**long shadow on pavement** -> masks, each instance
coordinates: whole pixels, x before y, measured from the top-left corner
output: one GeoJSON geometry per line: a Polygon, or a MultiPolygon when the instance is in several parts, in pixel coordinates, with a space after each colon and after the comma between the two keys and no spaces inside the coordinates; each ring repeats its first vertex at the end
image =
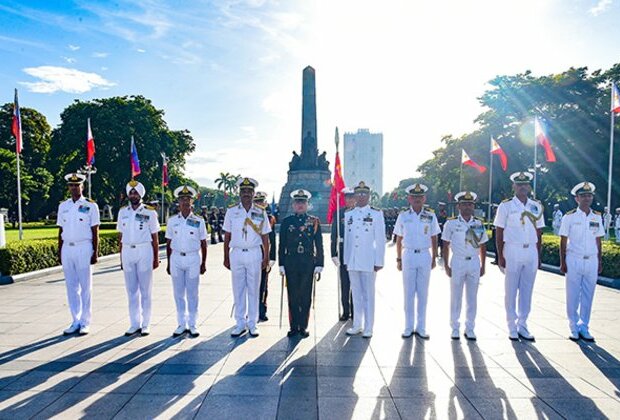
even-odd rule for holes
{"type": "Polygon", "coordinates": [[[449,416],[456,418],[457,414],[455,401],[459,401],[459,405],[467,418],[469,410],[473,409],[484,418],[493,418],[514,419],[518,418],[511,405],[504,389],[496,386],[489,372],[481,352],[475,341],[465,341],[471,358],[471,367],[468,362],[460,340],[452,340],[452,352],[454,365],[455,383],[450,392],[449,416]]]}
{"type": "Polygon", "coordinates": [[[620,361],[607,351],[601,347],[594,343],[589,343],[581,341],[578,345],[583,353],[591,362],[615,387],[615,396],[620,398],[620,361]]]}
{"type": "Polygon", "coordinates": [[[551,365],[544,355],[533,344],[513,341],[512,345],[518,360],[526,374],[530,384],[524,384],[534,389],[535,396],[531,400],[539,418],[553,418],[559,416],[567,417],[606,418],[605,414],[599,409],[592,399],[583,395],[551,365]],[[537,402],[542,399],[543,405],[537,402]]]}
{"type": "Polygon", "coordinates": [[[221,343],[221,350],[211,352],[190,350],[180,351],[170,358],[160,362],[156,362],[145,368],[140,368],[141,364],[148,363],[156,356],[179,343],[180,338],[169,337],[135,350],[121,357],[106,363],[89,373],[67,393],[39,413],[40,418],[49,418],[62,413],[84,400],[89,401],[82,410],[86,418],[101,417],[113,417],[118,414],[120,418],[153,418],[175,404],[186,395],[192,396],[197,392],[204,397],[204,391],[199,389],[204,385],[208,389],[211,383],[202,384],[198,380],[205,372],[228,354],[229,350],[226,346],[226,338],[230,339],[228,330],[200,343],[205,346],[211,343],[221,343]],[[134,368],[139,372],[128,380],[124,380],[123,375],[131,372],[134,368]],[[90,402],[91,396],[94,401],[90,402]]]}
{"type": "MultiPolygon", "coordinates": [[[[437,418],[435,393],[429,390],[426,356],[425,341],[414,337],[403,340],[396,364],[390,382],[387,386],[388,391],[393,398],[398,415],[403,419],[412,419],[437,418]]],[[[384,401],[378,400],[371,418],[382,418],[386,416],[384,401]]]]}
{"type": "Polygon", "coordinates": [[[60,335],[58,336],[50,337],[21,347],[10,350],[0,354],[0,365],[6,364],[11,361],[51,346],[57,344],[73,339],[76,336],[70,336],[60,335]]]}

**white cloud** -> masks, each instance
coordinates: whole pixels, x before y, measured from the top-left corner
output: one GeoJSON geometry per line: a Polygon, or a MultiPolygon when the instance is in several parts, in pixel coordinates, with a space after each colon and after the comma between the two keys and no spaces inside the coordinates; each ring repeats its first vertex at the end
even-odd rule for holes
{"type": "Polygon", "coordinates": [[[140,53],[146,53],[146,50],[141,48],[138,48],[136,51],[140,53]]]}
{"type": "Polygon", "coordinates": [[[97,58],[105,58],[109,56],[109,53],[105,52],[94,52],[93,54],[92,52],[92,57],[97,58]]]}
{"type": "Polygon", "coordinates": [[[67,57],[63,56],[62,58],[68,63],[71,64],[75,63],[77,61],[76,59],[71,57],[67,57]]]}
{"type": "Polygon", "coordinates": [[[80,49],[80,46],[69,44],[68,47],[71,51],[76,51],[80,49]]]}
{"type": "Polygon", "coordinates": [[[589,10],[589,13],[593,16],[597,16],[605,12],[611,5],[613,0],[599,0],[597,4],[589,10]]]}
{"type": "Polygon", "coordinates": [[[96,88],[107,88],[116,85],[95,73],[82,72],[76,69],[52,66],[40,66],[25,68],[22,70],[27,74],[41,80],[34,82],[19,82],[32,92],[39,93],[47,93],[64,92],[81,94],[96,88]]]}

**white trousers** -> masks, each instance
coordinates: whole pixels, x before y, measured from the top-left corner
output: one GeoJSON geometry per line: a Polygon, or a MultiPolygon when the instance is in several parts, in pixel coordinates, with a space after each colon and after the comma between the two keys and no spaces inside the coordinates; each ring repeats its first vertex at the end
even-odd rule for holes
{"type": "Polygon", "coordinates": [[[348,270],[351,288],[354,314],[353,319],[353,329],[363,329],[364,333],[368,333],[372,334],[374,325],[375,297],[375,290],[376,272],[372,272],[348,270]]]}
{"type": "Polygon", "coordinates": [[[153,262],[153,249],[151,243],[144,243],[132,248],[128,245],[123,245],[121,257],[126,288],[128,299],[128,303],[130,322],[132,328],[148,327],[150,325],[152,302],[153,262]]]}
{"type": "Polygon", "coordinates": [[[64,273],[68,302],[72,318],[73,325],[89,326],[91,321],[92,307],[91,297],[92,289],[92,268],[90,262],[93,251],[92,242],[88,241],[76,243],[72,247],[67,240],[63,244],[61,252],[62,265],[64,273]]]}
{"type": "Polygon", "coordinates": [[[616,243],[620,243],[620,228],[615,228],[615,237],[616,243]]]}
{"type": "Polygon", "coordinates": [[[405,331],[416,331],[420,333],[426,333],[426,314],[431,267],[431,255],[430,250],[423,250],[416,254],[413,249],[404,248],[402,256],[402,264],[404,295],[405,327],[405,331]]]}
{"type": "Polygon", "coordinates": [[[241,328],[254,328],[258,322],[259,312],[258,304],[261,275],[262,252],[260,247],[256,247],[245,250],[239,248],[232,248],[230,251],[230,263],[232,275],[232,283],[234,303],[234,313],[236,325],[241,328]]]}
{"type": "Polygon", "coordinates": [[[198,313],[199,293],[200,266],[201,261],[199,252],[188,253],[187,255],[183,256],[178,252],[173,251],[171,256],[170,265],[173,287],[173,291],[177,312],[177,317],[178,325],[182,327],[196,327],[198,313]]]}
{"type": "Polygon", "coordinates": [[[531,305],[533,289],[538,267],[538,255],[536,244],[530,244],[528,248],[523,248],[523,245],[510,244],[506,243],[504,246],[504,256],[506,261],[505,278],[505,300],[506,318],[509,332],[511,333],[523,328],[527,329],[527,320],[531,309],[531,305]]]}
{"type": "Polygon", "coordinates": [[[465,326],[467,331],[474,329],[477,309],[477,297],[480,275],[480,261],[478,256],[472,257],[468,260],[463,257],[459,257],[453,255],[451,259],[451,267],[452,271],[451,284],[451,309],[450,324],[452,329],[459,329],[462,304],[463,290],[465,288],[466,311],[465,326]]]}
{"type": "Polygon", "coordinates": [[[566,258],[567,267],[566,280],[566,296],[567,314],[570,330],[577,332],[581,329],[588,330],[593,299],[598,276],[598,257],[595,256],[585,259],[581,256],[577,256],[568,254],[566,258]]]}

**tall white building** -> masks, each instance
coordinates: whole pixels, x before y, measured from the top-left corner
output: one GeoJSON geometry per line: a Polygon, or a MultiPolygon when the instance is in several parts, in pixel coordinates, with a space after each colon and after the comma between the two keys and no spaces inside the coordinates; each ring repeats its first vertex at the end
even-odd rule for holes
{"type": "Polygon", "coordinates": [[[370,186],[372,190],[377,192],[380,196],[383,195],[383,133],[372,133],[367,129],[358,129],[357,133],[344,133],[344,176],[347,186],[353,186],[363,181],[370,186]]]}

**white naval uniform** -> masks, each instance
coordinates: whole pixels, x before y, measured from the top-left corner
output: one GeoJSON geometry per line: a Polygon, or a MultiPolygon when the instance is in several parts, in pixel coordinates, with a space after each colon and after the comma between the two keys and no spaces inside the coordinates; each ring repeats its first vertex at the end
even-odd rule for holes
{"type": "Polygon", "coordinates": [[[131,328],[145,328],[150,326],[152,302],[153,259],[152,234],[158,233],[160,229],[156,211],[152,208],[147,208],[142,202],[134,211],[131,205],[119,209],[116,229],[122,234],[122,247],[121,258],[127,294],[131,328]]]}
{"type": "Polygon", "coordinates": [[[247,212],[241,203],[227,209],[223,225],[223,230],[230,233],[229,253],[234,302],[234,314],[237,327],[254,329],[258,321],[259,313],[258,307],[261,276],[262,256],[262,236],[271,233],[271,227],[269,218],[265,210],[254,205],[247,212]],[[256,232],[246,219],[250,220],[260,233],[256,232]]]}
{"type": "Polygon", "coordinates": [[[173,290],[177,313],[178,326],[183,327],[196,327],[198,312],[199,286],[201,259],[200,253],[201,247],[201,241],[206,240],[207,236],[206,226],[203,218],[190,212],[187,218],[183,217],[181,213],[169,219],[166,231],[166,238],[171,240],[170,246],[172,250],[170,257],[170,269],[173,285],[173,290]]]}
{"type": "Polygon", "coordinates": [[[81,196],[75,203],[71,198],[60,203],[58,210],[57,225],[61,227],[63,244],[61,251],[61,257],[64,274],[68,300],[74,326],[89,327],[91,319],[92,270],[90,262],[93,253],[92,232],[91,228],[100,224],[99,208],[96,203],[81,196]]]}
{"type": "Polygon", "coordinates": [[[559,236],[559,232],[562,220],[563,214],[559,209],[553,212],[552,219],[552,226],[554,235],[559,236]]]}
{"type": "Polygon", "coordinates": [[[616,215],[614,222],[615,237],[616,243],[620,243],[620,215],[616,215]]]}
{"type": "Polygon", "coordinates": [[[418,214],[411,208],[399,214],[394,227],[394,234],[403,238],[402,243],[403,250],[402,255],[402,266],[404,293],[405,327],[405,331],[410,332],[415,331],[422,334],[426,334],[426,312],[432,261],[431,247],[432,243],[432,237],[438,235],[441,231],[435,213],[431,211],[424,209],[418,214]]]}
{"type": "Polygon", "coordinates": [[[537,230],[545,227],[544,218],[542,214],[543,208],[541,203],[528,198],[525,206],[516,196],[511,199],[506,200],[499,204],[494,222],[495,226],[504,229],[503,237],[504,241],[504,247],[503,252],[506,263],[505,272],[505,299],[506,317],[509,333],[514,333],[521,329],[527,329],[527,319],[530,313],[533,288],[538,268],[539,257],[537,248],[538,238],[537,230]],[[526,216],[522,216],[526,210],[537,217],[535,224],[526,216]]]}
{"type": "Polygon", "coordinates": [[[605,235],[601,213],[592,211],[587,215],[578,208],[576,210],[569,212],[563,217],[560,232],[560,236],[568,238],[566,261],[567,268],[566,279],[566,295],[567,315],[571,332],[588,331],[590,317],[595,288],[598,277],[598,250],[596,239],[605,235]]]}
{"type": "Polygon", "coordinates": [[[476,236],[478,245],[481,245],[489,241],[483,221],[472,216],[468,222],[459,213],[459,217],[448,219],[444,225],[442,240],[450,243],[451,255],[450,266],[452,270],[451,283],[451,316],[450,321],[452,329],[460,329],[460,320],[463,290],[464,286],[466,291],[466,318],[465,325],[466,331],[474,331],[477,308],[477,295],[480,276],[480,249],[472,244],[472,239],[467,237],[467,232],[471,228],[476,236]]]}
{"type": "Polygon", "coordinates": [[[604,230],[605,232],[604,239],[607,240],[609,239],[609,230],[611,227],[612,219],[612,215],[608,212],[607,212],[602,215],[602,217],[604,225],[604,230]]]}
{"type": "Polygon", "coordinates": [[[354,312],[353,323],[353,329],[363,329],[364,334],[372,334],[374,325],[375,287],[376,274],[374,267],[383,267],[385,254],[385,225],[383,212],[366,205],[345,212],[344,249],[344,256],[343,260],[349,273],[354,312]]]}

